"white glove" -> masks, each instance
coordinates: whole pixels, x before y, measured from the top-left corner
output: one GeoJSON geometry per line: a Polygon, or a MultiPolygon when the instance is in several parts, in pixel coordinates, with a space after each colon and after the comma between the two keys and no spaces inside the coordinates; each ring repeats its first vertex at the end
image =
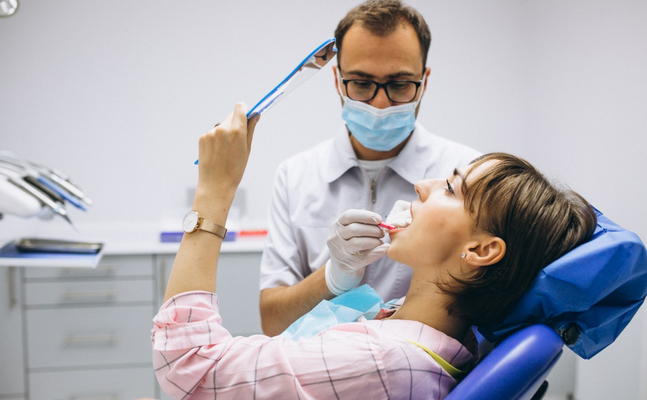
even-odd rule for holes
{"type": "Polygon", "coordinates": [[[408,226],[412,220],[410,208],[411,204],[410,202],[403,200],[399,200],[395,202],[395,203],[386,220],[386,223],[401,228],[408,226]]]}
{"type": "Polygon", "coordinates": [[[381,241],[384,233],[378,225],[381,221],[381,217],[374,212],[363,210],[348,210],[341,215],[338,220],[331,225],[327,243],[330,253],[330,258],[325,267],[325,278],[328,289],[335,295],[339,295],[352,289],[361,281],[364,273],[365,266],[375,261],[385,255],[390,245],[381,241]]]}

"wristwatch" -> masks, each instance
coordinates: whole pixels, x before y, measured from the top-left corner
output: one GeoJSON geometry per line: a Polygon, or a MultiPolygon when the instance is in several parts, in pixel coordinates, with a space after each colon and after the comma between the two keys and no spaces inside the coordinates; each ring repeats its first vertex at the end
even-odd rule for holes
{"type": "Polygon", "coordinates": [[[226,236],[227,230],[226,228],[211,221],[207,220],[200,216],[196,210],[192,210],[187,213],[184,218],[182,224],[184,232],[188,233],[192,233],[198,230],[206,231],[216,235],[220,237],[224,240],[226,236]]]}

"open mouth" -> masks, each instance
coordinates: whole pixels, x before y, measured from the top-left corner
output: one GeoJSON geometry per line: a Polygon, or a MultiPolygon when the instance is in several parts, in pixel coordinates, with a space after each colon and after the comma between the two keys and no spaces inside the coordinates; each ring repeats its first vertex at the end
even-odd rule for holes
{"type": "Polygon", "coordinates": [[[382,229],[386,232],[390,234],[406,229],[410,225],[412,221],[412,203],[406,202],[402,200],[398,200],[395,205],[393,209],[387,218],[387,222],[383,222],[379,224],[382,229]]]}
{"type": "Polygon", "coordinates": [[[409,222],[401,226],[399,226],[391,225],[392,229],[385,230],[391,235],[397,232],[403,231],[404,230],[410,226],[411,222],[409,222]]]}

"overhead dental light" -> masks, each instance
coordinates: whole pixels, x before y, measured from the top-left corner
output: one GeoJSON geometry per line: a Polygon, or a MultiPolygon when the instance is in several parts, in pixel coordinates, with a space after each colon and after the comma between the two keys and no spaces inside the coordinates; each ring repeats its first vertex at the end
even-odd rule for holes
{"type": "Polygon", "coordinates": [[[18,0],[0,0],[0,17],[8,17],[12,15],[17,11],[19,4],[18,5],[18,0]]]}

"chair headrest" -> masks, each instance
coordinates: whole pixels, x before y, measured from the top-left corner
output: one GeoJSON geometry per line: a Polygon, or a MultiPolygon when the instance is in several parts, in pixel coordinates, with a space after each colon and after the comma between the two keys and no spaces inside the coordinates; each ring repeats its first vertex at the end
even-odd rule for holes
{"type": "Polygon", "coordinates": [[[627,325],[642,304],[647,294],[647,250],[637,235],[618,226],[596,209],[597,226],[592,239],[569,252],[543,269],[532,286],[502,323],[477,327],[479,331],[488,341],[497,342],[521,327],[533,324],[546,324],[564,336],[567,332],[576,341],[565,344],[582,358],[589,359],[612,343],[627,325]]]}

